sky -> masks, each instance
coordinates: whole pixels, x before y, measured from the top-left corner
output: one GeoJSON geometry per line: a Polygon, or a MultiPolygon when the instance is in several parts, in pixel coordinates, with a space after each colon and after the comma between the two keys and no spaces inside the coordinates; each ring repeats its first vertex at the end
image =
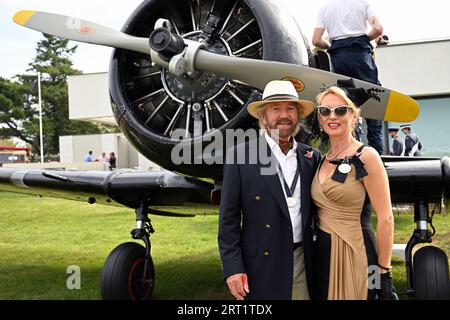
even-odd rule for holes
{"type": "MultiPolygon", "coordinates": [[[[119,30],[136,7],[140,4],[142,0],[44,0],[0,0],[0,77],[11,78],[15,75],[25,73],[36,52],[36,44],[43,37],[40,33],[17,25],[11,20],[14,13],[21,10],[37,10],[66,15],[86,19],[119,30]]],[[[399,42],[443,38],[450,38],[450,25],[447,9],[450,5],[447,0],[411,0],[407,1],[399,0],[371,0],[372,5],[392,43],[399,42]]],[[[110,48],[85,44],[79,44],[77,51],[73,57],[74,67],[85,73],[102,72],[107,71],[111,52],[110,48]]],[[[315,26],[317,11],[327,0],[311,0],[307,1],[295,0],[278,0],[293,14],[306,37],[310,40],[315,26]]]]}

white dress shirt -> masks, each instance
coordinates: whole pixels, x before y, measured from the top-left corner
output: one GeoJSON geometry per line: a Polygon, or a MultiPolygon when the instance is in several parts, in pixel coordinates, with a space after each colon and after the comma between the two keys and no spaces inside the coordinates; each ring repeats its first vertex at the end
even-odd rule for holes
{"type": "MultiPolygon", "coordinates": [[[[280,147],[266,132],[264,135],[267,142],[272,152],[279,164],[283,172],[283,174],[289,187],[291,187],[297,168],[298,163],[297,160],[297,142],[293,139],[293,146],[285,156],[280,147]]],[[[296,205],[293,207],[288,207],[293,230],[293,242],[296,243],[302,241],[302,222],[300,208],[301,210],[301,198],[300,181],[301,177],[299,177],[293,196],[296,200],[296,205]]],[[[278,171],[281,186],[286,199],[287,197],[284,187],[284,183],[281,175],[278,171]]],[[[279,169],[277,165],[277,172],[279,169]]]]}

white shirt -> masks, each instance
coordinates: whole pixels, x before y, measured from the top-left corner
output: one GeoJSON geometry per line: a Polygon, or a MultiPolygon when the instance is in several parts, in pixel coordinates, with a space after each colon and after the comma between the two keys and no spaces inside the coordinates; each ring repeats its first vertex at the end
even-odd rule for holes
{"type": "Polygon", "coordinates": [[[330,0],[327,4],[319,10],[316,28],[325,28],[329,35],[330,40],[336,40],[364,35],[368,32],[367,22],[369,18],[374,17],[375,13],[370,4],[365,0],[330,0]]]}
{"type": "MultiPolygon", "coordinates": [[[[297,168],[298,163],[297,160],[297,143],[294,138],[293,146],[286,155],[284,154],[279,146],[266,132],[264,135],[267,142],[273,154],[280,165],[289,188],[293,181],[297,168]]],[[[293,207],[288,207],[293,231],[293,241],[294,243],[302,241],[302,222],[300,208],[301,210],[301,203],[300,176],[295,188],[293,197],[296,199],[296,205],[293,207]]],[[[287,198],[286,192],[285,192],[283,179],[280,173],[278,173],[281,185],[285,198],[287,198]]]]}

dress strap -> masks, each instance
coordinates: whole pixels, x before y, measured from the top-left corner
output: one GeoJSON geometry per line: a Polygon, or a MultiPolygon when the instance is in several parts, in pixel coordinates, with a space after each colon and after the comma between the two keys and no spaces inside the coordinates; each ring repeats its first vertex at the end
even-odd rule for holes
{"type": "Polygon", "coordinates": [[[360,153],[367,145],[363,144],[363,145],[359,147],[356,151],[356,153],[360,153]]]}
{"type": "Polygon", "coordinates": [[[363,178],[368,175],[368,174],[365,168],[364,169],[364,164],[359,157],[360,156],[355,155],[354,156],[350,158],[350,162],[354,164],[356,172],[356,174],[355,178],[358,180],[363,178]]]}

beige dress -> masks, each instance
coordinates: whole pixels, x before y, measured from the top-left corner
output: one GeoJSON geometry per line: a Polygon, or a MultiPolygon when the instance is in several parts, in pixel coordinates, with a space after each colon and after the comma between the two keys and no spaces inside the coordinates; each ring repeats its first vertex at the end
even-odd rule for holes
{"type": "Polygon", "coordinates": [[[366,300],[368,293],[368,262],[361,224],[361,214],[366,196],[366,190],[361,179],[356,179],[355,165],[351,164],[352,169],[343,183],[335,181],[329,177],[321,184],[318,177],[319,167],[313,180],[311,194],[318,211],[318,225],[320,229],[330,234],[331,238],[328,296],[328,300],[366,300]]]}

